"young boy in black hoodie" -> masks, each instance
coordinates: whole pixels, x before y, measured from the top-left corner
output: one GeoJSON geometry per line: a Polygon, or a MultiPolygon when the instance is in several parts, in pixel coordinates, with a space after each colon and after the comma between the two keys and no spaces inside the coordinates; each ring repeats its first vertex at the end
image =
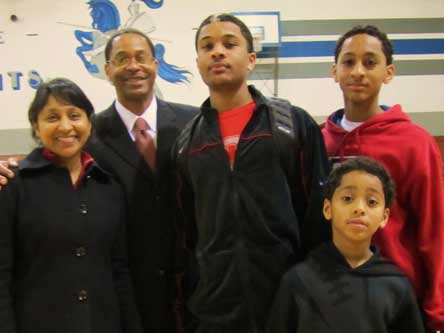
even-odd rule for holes
{"type": "Polygon", "coordinates": [[[326,185],[323,212],[326,219],[331,221],[333,236],[332,242],[320,246],[310,254],[307,260],[296,266],[284,276],[272,307],[267,328],[269,333],[330,333],[335,332],[386,333],[425,332],[417,302],[407,278],[395,265],[380,255],[377,249],[370,245],[373,234],[387,223],[394,190],[392,179],[381,164],[364,156],[344,162],[332,171],[326,185]]]}

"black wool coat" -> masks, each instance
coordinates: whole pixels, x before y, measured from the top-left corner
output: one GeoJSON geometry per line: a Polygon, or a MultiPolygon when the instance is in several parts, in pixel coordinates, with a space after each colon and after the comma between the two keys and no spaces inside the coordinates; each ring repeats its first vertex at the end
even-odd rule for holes
{"type": "Polygon", "coordinates": [[[0,193],[0,209],[2,216],[0,223],[0,332],[5,333],[128,333],[141,332],[140,321],[134,302],[127,264],[125,225],[126,208],[122,188],[106,173],[94,163],[87,168],[86,175],[78,188],[74,190],[68,170],[56,166],[41,156],[41,149],[36,149],[20,163],[16,175],[0,193]]]}

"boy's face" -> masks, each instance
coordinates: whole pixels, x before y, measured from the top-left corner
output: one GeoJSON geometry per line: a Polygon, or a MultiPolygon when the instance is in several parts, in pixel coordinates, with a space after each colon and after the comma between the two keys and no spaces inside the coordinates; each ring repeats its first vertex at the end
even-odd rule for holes
{"type": "Polygon", "coordinates": [[[216,89],[226,87],[235,87],[246,83],[248,77],[248,73],[254,68],[256,59],[256,53],[248,53],[247,42],[238,26],[231,22],[213,22],[203,27],[198,37],[197,48],[197,65],[202,78],[210,89],[216,89]]]}
{"type": "Polygon", "coordinates": [[[379,228],[383,228],[387,222],[389,214],[389,209],[385,207],[385,199],[382,184],[378,177],[362,171],[352,171],[343,176],[340,184],[336,189],[331,200],[325,199],[323,211],[324,216],[327,220],[331,220],[333,233],[333,240],[335,244],[360,244],[364,243],[369,244],[373,235],[379,228]]]}
{"type": "Polygon", "coordinates": [[[345,100],[357,103],[361,102],[366,103],[370,102],[374,99],[377,99],[382,83],[388,83],[393,78],[394,72],[394,64],[387,65],[385,55],[383,51],[381,41],[375,37],[365,34],[359,34],[346,39],[338,56],[337,64],[334,64],[332,73],[335,81],[339,83],[345,100]]]}

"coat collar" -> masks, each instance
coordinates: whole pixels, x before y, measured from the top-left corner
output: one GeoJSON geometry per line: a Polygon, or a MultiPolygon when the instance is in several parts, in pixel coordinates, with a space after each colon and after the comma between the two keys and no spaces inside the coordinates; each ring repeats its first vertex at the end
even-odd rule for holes
{"type": "MultiPolygon", "coordinates": [[[[18,166],[19,172],[30,171],[34,171],[43,170],[48,168],[55,167],[54,163],[43,156],[43,148],[36,148],[22,160],[20,161],[18,166]]],[[[107,181],[111,176],[108,172],[102,169],[95,161],[88,166],[86,170],[86,174],[95,177],[99,180],[107,181]]]]}

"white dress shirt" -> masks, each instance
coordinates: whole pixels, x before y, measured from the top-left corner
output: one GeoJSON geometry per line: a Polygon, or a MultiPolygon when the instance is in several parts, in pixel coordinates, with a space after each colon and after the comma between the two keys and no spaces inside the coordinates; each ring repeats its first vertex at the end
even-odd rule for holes
{"type": "Polygon", "coordinates": [[[125,107],[116,99],[115,103],[115,107],[127,130],[129,135],[134,142],[135,139],[133,133],[133,129],[137,118],[141,117],[146,121],[150,128],[148,131],[153,138],[156,145],[157,141],[157,98],[153,97],[152,101],[145,111],[140,115],[136,115],[129,110],[125,107]]]}

